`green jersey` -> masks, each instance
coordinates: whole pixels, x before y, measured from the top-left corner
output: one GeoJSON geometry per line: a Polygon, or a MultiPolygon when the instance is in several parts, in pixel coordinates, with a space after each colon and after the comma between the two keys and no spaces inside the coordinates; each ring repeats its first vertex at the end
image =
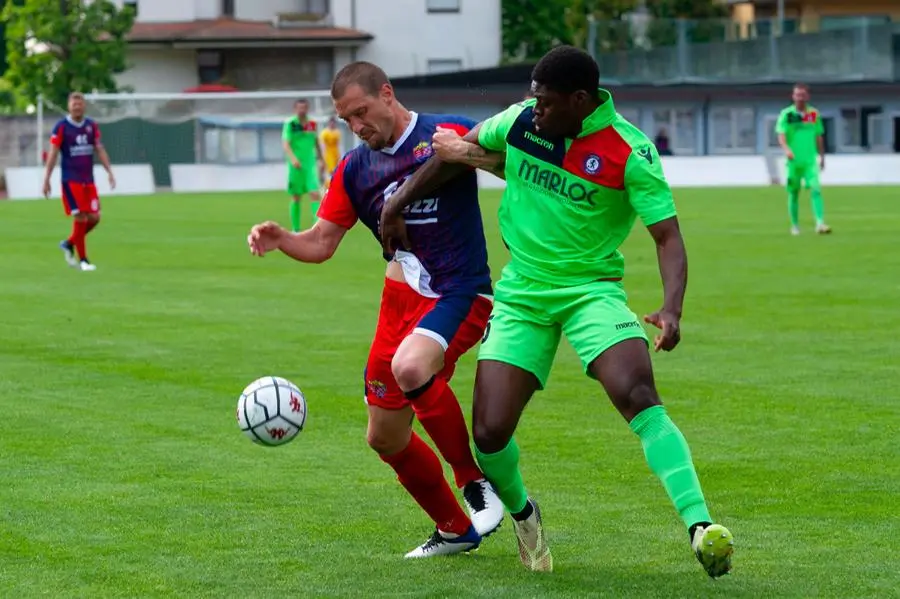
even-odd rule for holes
{"type": "Polygon", "coordinates": [[[776,124],[776,133],[785,135],[787,145],[793,154],[795,163],[802,164],[815,163],[818,156],[818,138],[824,134],[824,128],[821,115],[817,109],[809,105],[804,113],[799,111],[792,105],[781,111],[776,124]]]}
{"type": "Polygon", "coordinates": [[[292,151],[301,164],[301,168],[306,167],[315,167],[317,156],[316,150],[318,137],[316,123],[308,119],[304,124],[296,115],[285,122],[282,131],[282,139],[289,143],[292,151]]]}
{"type": "Polygon", "coordinates": [[[535,100],[515,104],[481,124],[478,142],[486,150],[506,152],[505,176],[507,185],[499,211],[501,235],[511,254],[510,267],[521,276],[560,285],[578,285],[602,279],[621,279],[624,274],[624,260],[619,248],[631,231],[637,216],[648,226],[676,215],[675,205],[656,148],[645,135],[616,112],[610,92],[600,89],[601,105],[583,122],[582,131],[576,139],[543,137],[532,123],[535,100]]]}

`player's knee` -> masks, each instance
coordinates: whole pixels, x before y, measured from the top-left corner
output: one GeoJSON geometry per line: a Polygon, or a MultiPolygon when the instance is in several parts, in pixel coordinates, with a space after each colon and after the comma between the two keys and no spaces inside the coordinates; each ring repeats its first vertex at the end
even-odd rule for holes
{"type": "Polygon", "coordinates": [[[400,389],[406,393],[420,388],[428,383],[435,374],[433,367],[425,360],[413,355],[405,355],[397,353],[392,361],[392,373],[400,389]]]}
{"type": "Polygon", "coordinates": [[[661,401],[652,380],[643,379],[639,379],[629,386],[627,393],[617,401],[613,402],[618,406],[620,411],[625,419],[630,422],[636,415],[646,409],[657,405],[661,405],[661,401]]]}
{"type": "Polygon", "coordinates": [[[473,441],[478,450],[483,453],[495,453],[504,449],[509,443],[512,437],[513,429],[503,419],[495,418],[490,415],[478,415],[477,412],[473,420],[472,431],[473,441]]]}
{"type": "Polygon", "coordinates": [[[370,427],[367,433],[367,442],[371,449],[380,455],[393,455],[402,451],[409,443],[409,430],[403,434],[399,434],[395,431],[383,430],[376,427],[370,427]]]}

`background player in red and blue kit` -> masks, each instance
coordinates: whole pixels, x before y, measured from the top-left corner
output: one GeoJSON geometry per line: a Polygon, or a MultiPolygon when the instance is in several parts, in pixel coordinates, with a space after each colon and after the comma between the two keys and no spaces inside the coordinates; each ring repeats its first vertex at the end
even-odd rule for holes
{"type": "MultiPolygon", "coordinates": [[[[492,306],[492,290],[475,171],[470,169],[439,186],[431,198],[412,205],[406,213],[408,248],[386,256],[388,263],[378,324],[365,371],[365,397],[369,414],[367,442],[397,474],[399,481],[436,524],[435,534],[405,557],[427,557],[471,550],[500,525],[505,511],[496,493],[477,466],[470,447],[467,427],[457,399],[448,385],[459,357],[481,340],[492,306]],[[452,468],[457,486],[462,489],[469,516],[463,511],[446,479],[436,453],[410,428],[414,414],[452,468]]],[[[294,235],[271,221],[254,227],[247,239],[252,252],[260,256],[277,249],[301,262],[320,263],[330,259],[346,233],[359,219],[380,243],[379,219],[385,199],[431,155],[431,138],[439,126],[465,132],[476,123],[462,117],[421,115],[407,111],[396,99],[386,74],[373,63],[351,63],[337,74],[331,90],[337,113],[365,143],[350,152],[339,162],[313,228],[294,235]]]]}
{"type": "Polygon", "coordinates": [[[96,268],[87,258],[86,247],[86,237],[100,222],[100,202],[94,182],[93,170],[95,153],[108,174],[110,187],[114,189],[116,184],[107,152],[101,142],[100,130],[96,122],[85,117],[85,101],[83,94],[75,92],[69,95],[68,104],[69,115],[54,126],[51,138],[51,149],[47,160],[43,190],[44,196],[49,197],[51,190],[51,175],[61,154],[61,176],[62,200],[66,215],[71,215],[73,219],[72,235],[59,244],[64,253],[67,263],[84,271],[90,271],[96,268]]]}

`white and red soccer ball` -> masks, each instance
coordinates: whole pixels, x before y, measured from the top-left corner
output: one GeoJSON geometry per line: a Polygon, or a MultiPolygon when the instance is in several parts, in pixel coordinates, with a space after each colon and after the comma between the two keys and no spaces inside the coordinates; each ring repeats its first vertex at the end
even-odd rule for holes
{"type": "Polygon", "coordinates": [[[258,379],[246,387],[239,398],[237,406],[237,419],[240,428],[253,442],[267,446],[276,446],[288,443],[302,430],[306,420],[307,406],[304,395],[295,384],[281,377],[267,376],[258,379]]]}

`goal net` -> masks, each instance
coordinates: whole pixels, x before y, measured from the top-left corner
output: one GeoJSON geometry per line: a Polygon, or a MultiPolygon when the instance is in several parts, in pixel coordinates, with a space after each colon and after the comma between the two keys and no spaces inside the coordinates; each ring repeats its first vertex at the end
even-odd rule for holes
{"type": "MultiPolygon", "coordinates": [[[[187,93],[173,94],[86,94],[87,115],[101,125],[104,143],[114,164],[151,164],[157,187],[168,187],[170,183],[169,167],[174,164],[253,165],[285,162],[282,144],[282,127],[285,120],[293,115],[295,102],[302,98],[309,102],[309,118],[316,122],[320,133],[334,114],[330,93],[323,91],[187,93]]],[[[46,103],[41,107],[43,128],[42,137],[47,140],[54,122],[65,116],[65,108],[46,103]]],[[[342,122],[337,121],[341,135],[341,154],[347,151],[358,142],[342,122]]]]}

